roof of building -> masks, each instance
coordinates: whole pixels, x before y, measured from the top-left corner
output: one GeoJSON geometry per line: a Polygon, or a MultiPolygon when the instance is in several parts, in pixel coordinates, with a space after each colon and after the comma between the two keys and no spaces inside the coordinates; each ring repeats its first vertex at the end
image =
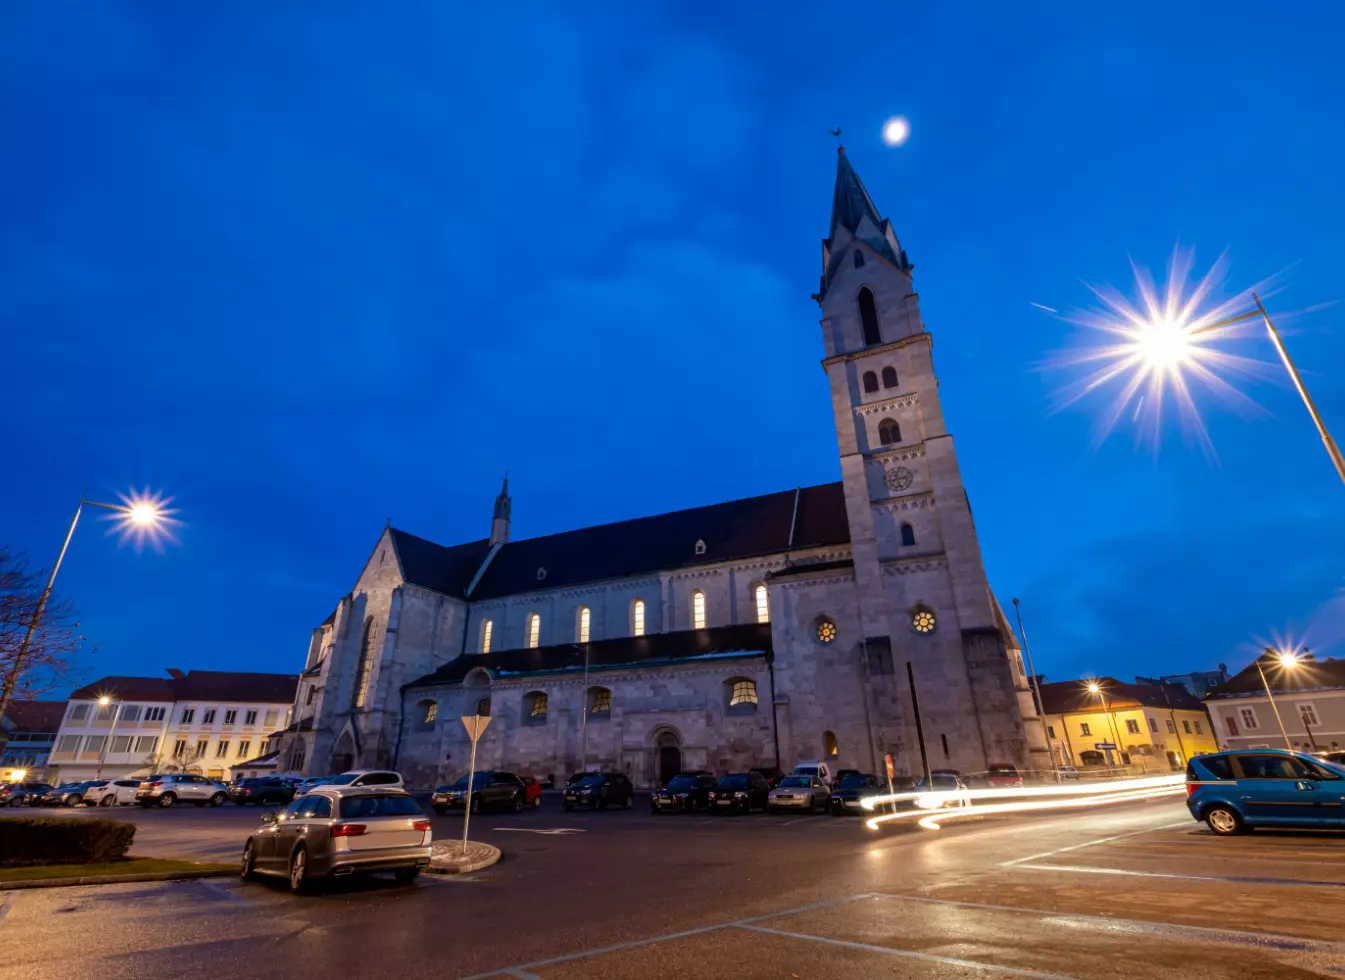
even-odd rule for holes
{"type": "Polygon", "coordinates": [[[193,670],[180,677],[160,678],[110,675],[72,692],[71,699],[93,700],[108,695],[119,701],[141,702],[204,701],[292,704],[298,683],[298,675],[248,672],[200,671],[193,670]]]}
{"type": "MultiPolygon", "coordinates": [[[[596,641],[587,645],[589,671],[598,671],[704,659],[730,659],[772,656],[771,625],[754,623],[596,641]]],[[[405,686],[411,688],[460,683],[474,668],[483,667],[496,678],[584,671],[585,665],[585,645],[571,643],[527,649],[502,651],[496,653],[463,655],[432,673],[405,686]]]]}
{"type": "MultiPolygon", "coordinates": [[[[849,531],[842,483],[836,482],[506,543],[499,549],[470,596],[477,600],[769,554],[848,543],[849,531]],[[697,543],[704,542],[704,553],[697,554],[697,543]]],[[[490,548],[487,540],[447,548],[392,528],[393,539],[407,581],[444,594],[463,596],[490,548]]]]}
{"type": "Polygon", "coordinates": [[[249,768],[272,768],[276,767],[280,752],[276,751],[242,762],[237,762],[232,765],[232,769],[249,768]]]}
{"type": "Polygon", "coordinates": [[[4,713],[4,731],[10,733],[58,733],[65,712],[66,702],[57,700],[12,700],[4,713]]]}
{"type": "Polygon", "coordinates": [[[1100,677],[1087,680],[1044,683],[1040,685],[1041,698],[1045,714],[1059,714],[1102,710],[1102,699],[1088,691],[1088,683],[1096,683],[1105,695],[1107,708],[1120,710],[1138,707],[1169,708],[1183,710],[1202,710],[1202,703],[1184,687],[1174,684],[1156,685],[1124,683],[1110,677],[1100,677]]]}
{"type": "MultiPolygon", "coordinates": [[[[882,217],[846,154],[843,146],[838,151],[837,170],[834,188],[832,217],[829,236],[826,242],[829,251],[838,228],[844,228],[858,237],[858,232],[863,219],[868,218],[877,235],[860,239],[875,252],[898,268],[907,270],[911,268],[903,252],[898,254],[887,237],[890,230],[889,221],[882,217]]],[[[841,249],[830,254],[829,261],[821,280],[821,293],[825,293],[849,249],[841,249]]]]}
{"type": "MultiPolygon", "coordinates": [[[[1303,658],[1296,668],[1283,669],[1275,658],[1264,655],[1259,659],[1273,693],[1294,693],[1345,688],[1345,659],[1331,658],[1320,660],[1310,657],[1303,658]]],[[[1209,691],[1205,696],[1206,701],[1232,698],[1265,695],[1265,688],[1256,660],[1223,684],[1209,691]]]]}

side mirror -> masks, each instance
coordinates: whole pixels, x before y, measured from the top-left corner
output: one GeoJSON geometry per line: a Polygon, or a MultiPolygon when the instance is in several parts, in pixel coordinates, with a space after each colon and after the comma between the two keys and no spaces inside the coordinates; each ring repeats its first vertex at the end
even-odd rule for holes
{"type": "Polygon", "coordinates": [[[266,811],[261,816],[261,822],[265,824],[275,823],[277,819],[277,813],[273,811],[266,811]]]}

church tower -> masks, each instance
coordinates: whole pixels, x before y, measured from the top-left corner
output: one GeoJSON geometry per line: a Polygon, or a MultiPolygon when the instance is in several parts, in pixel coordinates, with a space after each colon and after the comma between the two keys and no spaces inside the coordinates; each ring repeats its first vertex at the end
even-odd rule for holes
{"type": "Polygon", "coordinates": [[[499,546],[509,542],[511,515],[511,500],[508,490],[508,479],[505,475],[503,482],[502,490],[495,501],[491,533],[489,541],[492,546],[499,546]]]}
{"type": "Polygon", "coordinates": [[[977,772],[994,763],[1028,764],[1024,714],[1035,714],[1013,635],[989,587],[951,435],[946,431],[933,359],[933,339],[922,322],[910,261],[889,221],[879,213],[842,147],[839,151],[829,237],[823,241],[821,284],[815,298],[821,307],[825,360],[835,416],[863,637],[861,649],[873,699],[875,736],[909,774],[922,770],[908,676],[915,681],[929,767],[977,772]]]}

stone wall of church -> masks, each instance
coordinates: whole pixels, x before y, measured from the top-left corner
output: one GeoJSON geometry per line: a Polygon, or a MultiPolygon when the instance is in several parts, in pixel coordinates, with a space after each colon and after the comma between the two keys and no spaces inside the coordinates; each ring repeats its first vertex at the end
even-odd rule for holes
{"type": "Polygon", "coordinates": [[[706,769],[720,773],[776,764],[769,667],[763,657],[737,660],[694,661],[652,668],[589,673],[589,690],[598,686],[612,692],[609,717],[589,717],[586,736],[582,722],[586,688],[582,676],[572,675],[490,680],[472,675],[462,685],[406,691],[404,709],[409,720],[396,764],[411,787],[426,788],[462,775],[468,768],[471,748],[460,718],[473,713],[480,697],[490,697],[491,723],[478,746],[476,769],[501,768],[563,784],[567,776],[582,769],[586,740],[588,766],[625,772],[639,788],[661,784],[661,748],[678,748],[680,769],[706,769]],[[747,680],[754,682],[759,703],[747,710],[729,705],[734,681],[747,680]],[[531,711],[537,694],[547,696],[546,719],[536,720],[531,711]],[[435,720],[428,725],[422,722],[431,703],[435,705],[435,720]]]}

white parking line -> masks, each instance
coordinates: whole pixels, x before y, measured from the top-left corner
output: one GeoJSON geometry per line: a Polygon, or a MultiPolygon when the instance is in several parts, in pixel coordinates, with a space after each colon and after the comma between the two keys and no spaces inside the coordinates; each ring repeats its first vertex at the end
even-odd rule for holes
{"type": "Polygon", "coordinates": [[[1085,866],[1069,866],[1038,864],[1022,864],[1016,866],[1021,869],[1046,871],[1171,879],[1238,884],[1258,884],[1291,887],[1308,887],[1345,889],[1345,882],[1339,882],[1245,876],[1215,876],[1183,874],[1085,866]]]}
{"type": "Polygon", "coordinates": [[[1164,829],[1185,825],[1192,821],[1184,820],[1093,840],[1034,854],[1000,863],[999,867],[1012,867],[1028,862],[1055,855],[1141,835],[1164,829]]]}

